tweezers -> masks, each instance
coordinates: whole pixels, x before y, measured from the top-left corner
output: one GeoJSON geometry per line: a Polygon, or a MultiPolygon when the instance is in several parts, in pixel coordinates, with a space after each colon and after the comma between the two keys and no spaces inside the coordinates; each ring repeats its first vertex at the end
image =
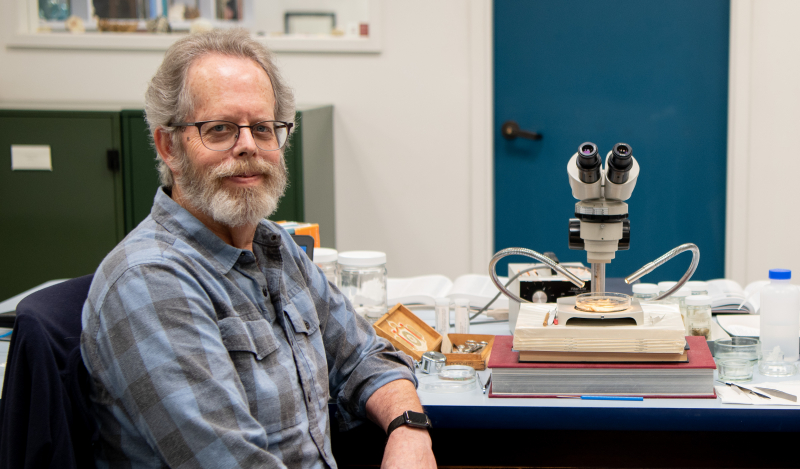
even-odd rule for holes
{"type": "Polygon", "coordinates": [[[486,391],[488,387],[491,382],[491,372],[485,384],[482,381],[479,374],[475,373],[478,379],[478,381],[481,385],[483,394],[486,394],[486,391]]]}

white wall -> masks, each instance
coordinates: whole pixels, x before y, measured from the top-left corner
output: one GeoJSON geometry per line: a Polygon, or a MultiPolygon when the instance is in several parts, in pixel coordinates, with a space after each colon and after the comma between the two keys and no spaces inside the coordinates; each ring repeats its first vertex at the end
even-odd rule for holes
{"type": "Polygon", "coordinates": [[[733,0],[731,12],[731,51],[728,191],[726,275],[742,283],[767,278],[769,268],[789,268],[794,271],[796,284],[800,273],[800,245],[797,241],[800,223],[794,207],[797,202],[800,172],[800,36],[796,23],[800,15],[800,2],[793,0],[773,0],[767,1],[733,0]]]}
{"type": "MultiPolygon", "coordinates": [[[[369,249],[387,251],[390,277],[441,273],[452,277],[472,271],[483,271],[489,260],[491,245],[491,57],[490,2],[453,0],[431,2],[394,0],[381,3],[382,51],[378,54],[278,53],[278,62],[301,103],[329,103],[334,105],[338,250],[369,249]]],[[[147,83],[159,64],[163,51],[61,50],[6,47],[17,30],[16,15],[7,15],[2,21],[0,56],[0,102],[21,102],[60,107],[103,107],[107,105],[141,106],[147,83]]],[[[2,9],[13,8],[16,0],[1,0],[2,9]]]]}

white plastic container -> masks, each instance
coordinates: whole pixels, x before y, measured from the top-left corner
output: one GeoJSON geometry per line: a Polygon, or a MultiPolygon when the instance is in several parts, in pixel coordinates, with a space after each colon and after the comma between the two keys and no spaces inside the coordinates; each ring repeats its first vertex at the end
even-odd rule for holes
{"type": "Polygon", "coordinates": [[[643,283],[638,284],[634,284],[632,287],[633,297],[642,300],[650,300],[657,297],[659,293],[659,286],[655,284],[643,283]]]}
{"type": "Polygon", "coordinates": [[[798,330],[800,330],[800,291],[797,287],[790,284],[791,271],[786,269],[771,269],[769,273],[770,283],[762,288],[760,292],[760,339],[762,346],[762,358],[759,365],[760,373],[772,376],[786,376],[794,374],[796,370],[795,363],[800,357],[800,348],[798,340],[798,330]]]}
{"type": "Polygon", "coordinates": [[[337,260],[338,260],[338,251],[334,249],[321,247],[319,248],[315,248],[313,252],[313,262],[322,270],[329,282],[339,287],[339,280],[337,260]]]}
{"type": "Polygon", "coordinates": [[[371,251],[351,251],[339,253],[338,259],[340,279],[340,290],[350,301],[357,312],[371,322],[374,322],[387,312],[387,284],[386,253],[371,251]]]}

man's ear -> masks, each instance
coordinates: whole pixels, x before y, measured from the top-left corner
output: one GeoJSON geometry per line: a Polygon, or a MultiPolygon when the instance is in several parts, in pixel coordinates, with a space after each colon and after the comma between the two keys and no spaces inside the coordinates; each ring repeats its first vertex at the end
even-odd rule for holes
{"type": "Polygon", "coordinates": [[[171,134],[164,129],[160,127],[156,129],[154,136],[154,141],[156,149],[161,158],[174,174],[176,169],[176,164],[173,149],[173,142],[171,134]]]}

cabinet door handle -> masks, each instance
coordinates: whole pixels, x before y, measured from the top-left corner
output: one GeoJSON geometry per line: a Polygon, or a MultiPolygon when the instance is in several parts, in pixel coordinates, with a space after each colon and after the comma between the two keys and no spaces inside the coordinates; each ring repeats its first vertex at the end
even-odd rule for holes
{"type": "Polygon", "coordinates": [[[121,163],[120,160],[120,154],[119,150],[115,149],[107,149],[107,164],[109,171],[116,172],[120,170],[121,163]]]}
{"type": "Polygon", "coordinates": [[[542,140],[542,134],[536,132],[521,130],[517,122],[513,121],[507,121],[501,125],[501,133],[504,138],[508,140],[513,140],[519,137],[532,140],[542,140]]]}

